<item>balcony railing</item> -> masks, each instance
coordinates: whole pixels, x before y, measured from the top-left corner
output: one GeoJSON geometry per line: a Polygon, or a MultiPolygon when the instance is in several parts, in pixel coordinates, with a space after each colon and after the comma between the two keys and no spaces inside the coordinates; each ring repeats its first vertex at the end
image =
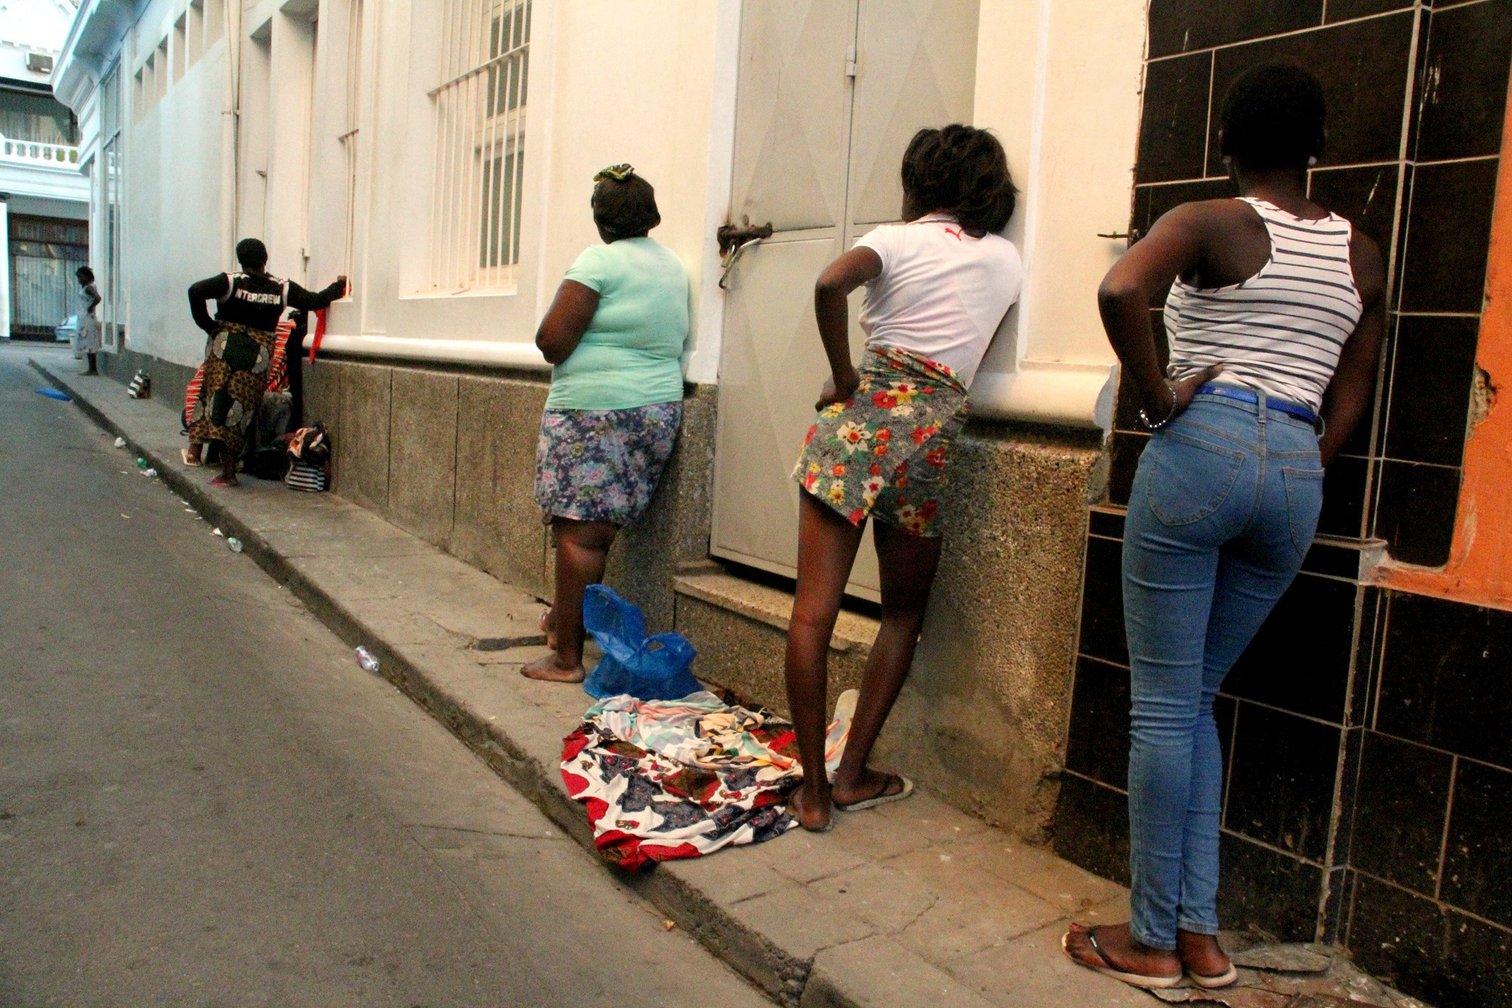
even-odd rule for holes
{"type": "Polygon", "coordinates": [[[79,159],[79,149],[75,146],[32,141],[14,140],[0,135],[0,160],[41,167],[45,166],[72,167],[77,166],[79,159]]]}

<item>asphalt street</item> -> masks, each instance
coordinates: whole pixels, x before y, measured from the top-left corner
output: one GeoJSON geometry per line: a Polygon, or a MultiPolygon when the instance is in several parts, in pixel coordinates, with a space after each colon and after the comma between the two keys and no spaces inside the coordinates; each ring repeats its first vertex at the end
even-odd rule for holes
{"type": "Polygon", "coordinates": [[[64,351],[0,345],[0,772],[0,1006],[334,1006],[767,1005],[766,1001],[693,941],[664,922],[390,685],[358,668],[350,650],[157,480],[147,476],[74,406],[36,393],[46,383],[25,361],[39,351],[61,371],[76,367],[64,351]]]}

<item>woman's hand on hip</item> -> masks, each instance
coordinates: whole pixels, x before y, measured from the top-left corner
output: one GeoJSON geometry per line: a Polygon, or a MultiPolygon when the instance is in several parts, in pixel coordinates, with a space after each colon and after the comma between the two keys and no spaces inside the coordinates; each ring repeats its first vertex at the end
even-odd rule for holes
{"type": "Polygon", "coordinates": [[[1170,415],[1172,419],[1185,411],[1201,386],[1209,382],[1222,373],[1225,365],[1215,364],[1181,380],[1168,383],[1173,395],[1173,401],[1170,415]]]}
{"type": "Polygon", "coordinates": [[[850,399],[860,385],[860,377],[856,368],[851,368],[848,372],[840,376],[831,376],[825,383],[815,407],[816,411],[836,403],[842,403],[850,399]]]}

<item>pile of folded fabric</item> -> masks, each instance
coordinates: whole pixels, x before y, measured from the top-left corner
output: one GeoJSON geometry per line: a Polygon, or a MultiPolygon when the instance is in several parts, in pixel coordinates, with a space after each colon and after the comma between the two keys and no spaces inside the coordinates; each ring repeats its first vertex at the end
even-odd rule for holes
{"type": "Polygon", "coordinates": [[[677,700],[643,700],[627,695],[607,697],[586,711],[583,725],[565,739],[561,770],[570,797],[585,802],[598,849],[607,860],[627,870],[640,870],[657,861],[697,857],[730,845],[760,842],[782,834],[797,823],[787,812],[785,796],[802,778],[791,725],[765,712],[727,705],[713,694],[702,690],[677,700]]]}

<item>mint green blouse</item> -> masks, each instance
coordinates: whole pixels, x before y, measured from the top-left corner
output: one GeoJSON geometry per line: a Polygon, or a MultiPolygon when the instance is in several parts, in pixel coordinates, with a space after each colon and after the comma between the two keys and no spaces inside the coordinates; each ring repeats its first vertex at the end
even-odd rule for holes
{"type": "Polygon", "coordinates": [[[546,409],[606,410],[631,408],[683,400],[683,379],[680,360],[689,335],[689,279],[677,256],[649,237],[623,239],[585,249],[565,276],[598,292],[600,300],[583,338],[568,359],[554,367],[546,409]]]}

